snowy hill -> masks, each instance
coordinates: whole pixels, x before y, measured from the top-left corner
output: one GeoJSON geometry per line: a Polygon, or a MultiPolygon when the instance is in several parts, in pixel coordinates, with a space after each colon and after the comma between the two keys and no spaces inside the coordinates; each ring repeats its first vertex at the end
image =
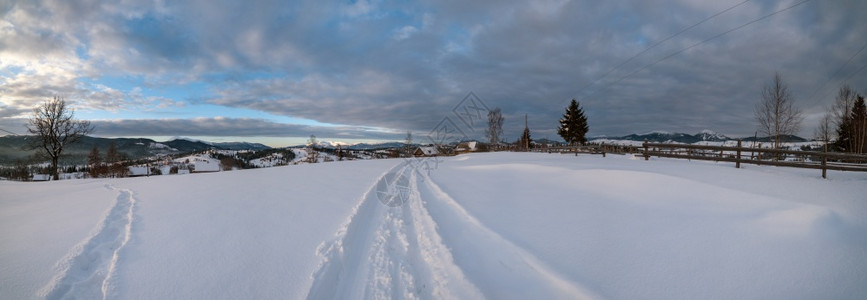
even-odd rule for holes
{"type": "Polygon", "coordinates": [[[835,172],[825,181],[815,171],[750,165],[738,170],[730,164],[661,159],[646,161],[628,156],[580,156],[534,153],[481,153],[442,158],[429,173],[402,159],[315,164],[185,176],[75,180],[40,183],[0,182],[0,299],[46,298],[216,299],[383,299],[711,299],[867,299],[867,258],[867,208],[864,204],[867,182],[863,173],[835,172]],[[399,196],[406,202],[394,208],[382,203],[399,196]]]}
{"type": "Polygon", "coordinates": [[[221,142],[217,143],[213,143],[214,146],[219,149],[232,150],[257,150],[255,151],[262,150],[271,149],[271,147],[260,143],[240,142],[221,142]]]}
{"type": "Polygon", "coordinates": [[[406,144],[401,142],[390,142],[386,143],[370,144],[365,143],[361,143],[352,145],[344,146],[344,149],[355,150],[374,150],[383,149],[402,148],[406,146],[406,144]]]}
{"type": "Polygon", "coordinates": [[[194,152],[206,150],[216,148],[213,144],[201,141],[184,138],[176,138],[162,143],[181,152],[194,152]]]}
{"type": "Polygon", "coordinates": [[[192,171],[197,172],[217,172],[221,171],[221,166],[220,161],[214,158],[207,154],[196,154],[187,156],[174,159],[175,162],[193,166],[192,171]]]}
{"type": "MultiPolygon", "coordinates": [[[[69,146],[64,152],[64,160],[60,163],[77,164],[85,163],[87,156],[94,146],[98,147],[103,155],[107,151],[109,144],[114,143],[119,152],[134,160],[159,155],[196,152],[212,149],[231,150],[266,150],[271,148],[265,145],[257,143],[237,142],[214,143],[181,137],[176,137],[168,141],[160,142],[144,138],[103,138],[86,136],[80,141],[69,146]]],[[[36,138],[31,136],[0,136],[0,165],[12,165],[16,160],[28,158],[33,152],[24,148],[28,140],[36,138]]]]}

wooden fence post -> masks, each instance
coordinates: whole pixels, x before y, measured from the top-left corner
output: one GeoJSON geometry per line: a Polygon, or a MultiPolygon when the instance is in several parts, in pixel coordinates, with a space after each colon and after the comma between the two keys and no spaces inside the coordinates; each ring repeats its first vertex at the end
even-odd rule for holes
{"type": "Polygon", "coordinates": [[[825,155],[823,155],[827,153],[827,140],[824,145],[823,153],[822,158],[822,164],[821,162],[822,168],[822,175],[823,179],[827,179],[827,156],[825,155]]]}
{"type": "Polygon", "coordinates": [[[761,166],[762,156],[761,158],[762,154],[761,150],[762,148],[762,144],[760,143],[758,143],[758,151],[759,149],[757,156],[757,165],[761,166]]]}
{"type": "Polygon", "coordinates": [[[740,168],[741,158],[741,149],[742,143],[741,139],[738,139],[737,144],[738,150],[737,148],[736,155],[736,168],[740,168]]]}
{"type": "Polygon", "coordinates": [[[648,141],[649,140],[645,139],[643,144],[644,150],[644,157],[646,161],[649,160],[648,145],[648,141]]]}

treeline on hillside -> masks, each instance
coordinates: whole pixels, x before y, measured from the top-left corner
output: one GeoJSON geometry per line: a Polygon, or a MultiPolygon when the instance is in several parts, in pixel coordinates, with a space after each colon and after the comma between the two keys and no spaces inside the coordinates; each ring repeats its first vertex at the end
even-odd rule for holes
{"type": "Polygon", "coordinates": [[[252,163],[252,160],[268,158],[278,160],[275,165],[285,165],[294,160],[295,156],[294,152],[290,149],[282,148],[272,148],[255,151],[237,151],[231,154],[215,151],[212,155],[214,158],[219,160],[223,170],[242,169],[247,169],[258,168],[258,166],[252,163]]]}

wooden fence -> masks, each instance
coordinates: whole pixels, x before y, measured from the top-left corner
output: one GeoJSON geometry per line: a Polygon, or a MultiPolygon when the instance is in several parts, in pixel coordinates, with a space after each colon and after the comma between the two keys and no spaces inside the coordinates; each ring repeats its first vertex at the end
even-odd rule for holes
{"type": "Polygon", "coordinates": [[[736,146],[721,146],[686,144],[652,143],[646,141],[640,146],[608,145],[604,144],[575,147],[549,147],[532,149],[532,151],[554,153],[580,153],[601,154],[612,153],[623,154],[630,153],[642,155],[647,161],[651,156],[695,160],[734,162],[737,169],[744,163],[748,164],[803,168],[822,170],[822,177],[827,179],[827,170],[867,172],[867,155],[830,152],[805,151],[778,149],[743,147],[740,140],[736,146]]]}
{"type": "Polygon", "coordinates": [[[623,154],[632,153],[641,154],[642,150],[641,146],[629,146],[606,144],[590,144],[582,146],[570,147],[559,146],[555,147],[551,146],[547,147],[535,148],[529,150],[533,152],[572,154],[584,153],[591,154],[600,154],[604,156],[606,153],[623,154]]]}
{"type": "Polygon", "coordinates": [[[654,143],[643,142],[643,155],[646,161],[652,156],[685,159],[734,162],[736,168],[740,168],[741,163],[815,169],[822,170],[822,177],[827,179],[827,170],[867,172],[867,155],[827,152],[742,147],[739,140],[736,147],[725,146],[695,145],[654,143]]]}

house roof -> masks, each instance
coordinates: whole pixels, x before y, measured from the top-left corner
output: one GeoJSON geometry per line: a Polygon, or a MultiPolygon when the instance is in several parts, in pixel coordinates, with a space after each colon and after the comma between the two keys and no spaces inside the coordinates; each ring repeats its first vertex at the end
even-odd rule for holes
{"type": "Polygon", "coordinates": [[[474,151],[476,150],[477,142],[475,141],[472,141],[468,142],[463,142],[458,145],[456,149],[456,150],[460,151],[464,150],[469,151],[474,151]]]}
{"type": "Polygon", "coordinates": [[[434,155],[438,154],[436,147],[432,146],[423,146],[418,148],[417,148],[416,152],[421,151],[423,155],[434,155]]]}

